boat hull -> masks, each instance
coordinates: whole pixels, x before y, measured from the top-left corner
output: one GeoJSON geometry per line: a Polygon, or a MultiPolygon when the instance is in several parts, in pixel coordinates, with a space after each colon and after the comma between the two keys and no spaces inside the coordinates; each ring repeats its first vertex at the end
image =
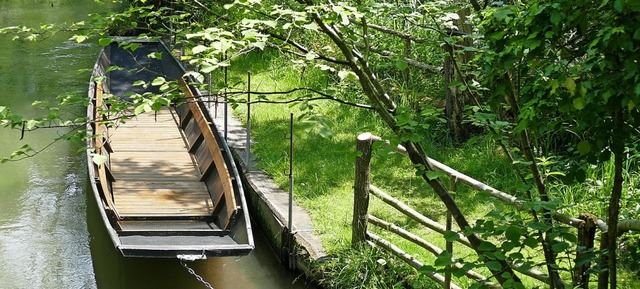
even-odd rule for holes
{"type": "Polygon", "coordinates": [[[100,210],[101,217],[116,248],[126,257],[201,259],[209,257],[247,255],[254,247],[251,226],[240,176],[227,145],[215,126],[205,105],[200,102],[201,94],[185,74],[185,70],[162,42],[129,38],[117,38],[115,42],[103,48],[94,67],[88,93],[90,101],[87,111],[87,159],[92,192],[100,210]],[[157,86],[133,85],[140,80],[149,83],[159,77],[180,83],[184,98],[173,102],[171,106],[159,109],[146,115],[115,114],[111,109],[115,98],[126,103],[147,94],[162,93],[157,86]]]}

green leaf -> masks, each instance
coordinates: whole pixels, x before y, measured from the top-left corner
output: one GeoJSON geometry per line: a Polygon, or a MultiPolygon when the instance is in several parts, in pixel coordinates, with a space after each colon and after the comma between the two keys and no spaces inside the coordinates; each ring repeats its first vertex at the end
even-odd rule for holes
{"type": "Polygon", "coordinates": [[[431,274],[435,273],[437,269],[435,267],[428,265],[424,265],[418,270],[420,273],[427,274],[431,274]]]}
{"type": "Polygon", "coordinates": [[[577,237],[576,235],[569,232],[564,232],[566,233],[561,233],[562,238],[570,242],[575,243],[577,242],[577,237]]]}
{"type": "Polygon", "coordinates": [[[532,236],[528,237],[523,241],[523,244],[531,248],[534,248],[538,246],[538,239],[532,236]]]}
{"type": "Polygon", "coordinates": [[[266,45],[266,42],[262,41],[256,41],[258,42],[253,42],[252,45],[257,48],[261,50],[265,50],[264,49],[266,45]]]}
{"type": "Polygon", "coordinates": [[[489,242],[485,241],[484,241],[478,246],[478,250],[481,251],[493,251],[496,249],[495,245],[489,242]]]}
{"type": "Polygon", "coordinates": [[[275,21],[263,21],[262,23],[271,28],[275,28],[277,24],[277,22],[275,21]]]}
{"type": "Polygon", "coordinates": [[[508,32],[504,31],[498,31],[500,32],[496,32],[490,35],[490,38],[495,41],[502,39],[506,34],[508,32]]]}
{"type": "Polygon", "coordinates": [[[192,48],[192,53],[195,54],[199,54],[207,50],[209,48],[203,45],[198,45],[192,48]]]}
{"type": "Polygon", "coordinates": [[[560,13],[554,11],[554,12],[551,13],[550,20],[553,25],[559,25],[561,23],[562,17],[560,13]]]}
{"type": "Polygon", "coordinates": [[[435,180],[439,178],[442,174],[436,171],[427,171],[425,174],[428,179],[431,180],[435,180]]]}
{"type": "Polygon", "coordinates": [[[166,84],[166,79],[163,77],[158,77],[154,79],[151,84],[154,86],[159,86],[164,84],[165,82],[166,84]]]}
{"type": "Polygon", "coordinates": [[[638,40],[640,40],[640,28],[639,28],[634,32],[633,37],[633,39],[638,40]]]}
{"type": "Polygon", "coordinates": [[[514,226],[509,226],[505,232],[505,237],[509,240],[515,242],[517,242],[520,238],[522,235],[522,229],[514,226]]]}
{"type": "Polygon", "coordinates": [[[88,37],[83,35],[75,35],[71,37],[71,40],[73,40],[77,42],[77,43],[81,43],[88,39],[88,37]]]}
{"type": "Polygon", "coordinates": [[[624,4],[623,0],[615,0],[614,3],[614,9],[618,12],[623,12],[624,8],[624,4]]]}
{"type": "Polygon", "coordinates": [[[445,231],[443,235],[444,237],[447,241],[452,242],[458,240],[460,237],[458,233],[451,231],[445,231]]]}
{"type": "Polygon", "coordinates": [[[591,146],[588,140],[583,140],[579,142],[577,147],[579,152],[581,155],[585,155],[591,152],[591,146]]]}
{"type": "Polygon", "coordinates": [[[489,269],[495,272],[498,271],[500,271],[502,268],[501,264],[499,262],[495,261],[490,261],[485,264],[487,267],[489,269]]]}
{"type": "Polygon", "coordinates": [[[137,106],[136,107],[134,110],[134,114],[137,115],[142,114],[140,113],[148,112],[152,110],[152,108],[148,103],[144,103],[137,106]]]}
{"type": "Polygon", "coordinates": [[[160,111],[164,105],[162,102],[154,102],[151,106],[152,110],[155,111],[160,111]]]}
{"type": "Polygon", "coordinates": [[[135,51],[143,44],[137,43],[130,43],[124,46],[126,47],[124,48],[128,49],[133,52],[134,51],[135,51]]]}
{"type": "Polygon", "coordinates": [[[316,53],[312,51],[308,52],[305,56],[306,60],[311,61],[319,57],[320,56],[316,53]]]}
{"type": "Polygon", "coordinates": [[[162,52],[153,52],[148,55],[149,58],[154,59],[162,60],[162,56],[163,56],[162,52]]]}
{"type": "Polygon", "coordinates": [[[567,175],[563,172],[559,171],[552,171],[545,174],[548,176],[561,176],[563,177],[567,175]]]}
{"type": "Polygon", "coordinates": [[[519,245],[515,242],[507,241],[509,242],[503,242],[501,245],[501,249],[506,252],[511,250],[517,247],[519,245]]]}
{"type": "Polygon", "coordinates": [[[556,91],[559,86],[559,84],[558,80],[554,79],[550,81],[551,93],[551,94],[555,94],[556,91]]]}
{"type": "Polygon", "coordinates": [[[527,225],[529,228],[540,231],[546,231],[548,228],[549,227],[545,224],[541,222],[533,221],[532,221],[527,224],[527,225]]]}
{"type": "Polygon", "coordinates": [[[452,81],[454,82],[450,82],[448,86],[449,88],[453,88],[461,86],[463,86],[463,83],[460,81],[452,81]]]}
{"type": "Polygon", "coordinates": [[[301,26],[304,28],[308,30],[314,31],[318,31],[319,30],[319,26],[314,22],[311,22],[311,23],[303,25],[301,26]]]}
{"type": "Polygon", "coordinates": [[[400,70],[403,71],[408,68],[408,63],[404,60],[398,60],[395,62],[395,66],[400,70]]]}
{"type": "Polygon", "coordinates": [[[452,255],[450,252],[444,251],[437,257],[438,258],[434,261],[434,265],[440,267],[445,267],[455,262],[452,259],[452,255]]]}
{"type": "Polygon", "coordinates": [[[216,65],[204,64],[200,70],[200,72],[205,73],[205,74],[211,72],[217,68],[219,67],[216,65]]]}
{"type": "Polygon", "coordinates": [[[532,50],[538,47],[542,43],[540,40],[536,39],[529,39],[525,41],[524,46],[529,49],[532,50]]]}
{"type": "MultiPolygon", "coordinates": [[[[114,65],[110,65],[106,70],[106,72],[116,71],[120,71],[125,69],[124,68],[119,66],[114,65]]],[[[107,78],[105,77],[96,77],[96,81],[101,80],[99,81],[103,81],[107,78]]]]}
{"type": "Polygon", "coordinates": [[[170,90],[171,89],[171,85],[168,84],[170,83],[165,83],[161,85],[159,89],[162,92],[166,92],[170,90]]]}
{"type": "Polygon", "coordinates": [[[37,120],[31,119],[27,121],[25,127],[28,130],[32,130],[39,122],[37,120]]]}
{"type": "Polygon", "coordinates": [[[350,21],[347,14],[343,12],[339,12],[341,13],[338,13],[341,19],[341,24],[344,26],[348,26],[350,23],[350,21]]]}
{"type": "Polygon", "coordinates": [[[111,38],[100,38],[99,41],[99,45],[104,46],[102,47],[107,46],[112,43],[113,39],[111,38]]]}
{"type": "Polygon", "coordinates": [[[572,95],[575,94],[576,85],[575,80],[571,77],[566,77],[566,78],[563,84],[563,87],[567,88],[572,95]]]}
{"type": "Polygon", "coordinates": [[[583,97],[580,97],[573,99],[573,105],[575,109],[580,110],[584,109],[586,105],[583,97]]]}
{"type": "Polygon", "coordinates": [[[552,247],[553,252],[558,253],[563,251],[569,248],[570,247],[569,243],[565,242],[560,242],[553,244],[552,247]]]}
{"type": "Polygon", "coordinates": [[[99,166],[104,164],[107,160],[107,157],[103,155],[99,154],[92,153],[91,155],[92,159],[93,162],[99,166]]]}
{"type": "Polygon", "coordinates": [[[503,20],[513,13],[510,6],[504,6],[495,10],[494,15],[498,20],[503,20]]]}
{"type": "Polygon", "coordinates": [[[358,80],[358,76],[353,72],[351,71],[343,70],[339,72],[338,71],[338,75],[341,80],[347,79],[355,81],[356,80],[358,80]]]}

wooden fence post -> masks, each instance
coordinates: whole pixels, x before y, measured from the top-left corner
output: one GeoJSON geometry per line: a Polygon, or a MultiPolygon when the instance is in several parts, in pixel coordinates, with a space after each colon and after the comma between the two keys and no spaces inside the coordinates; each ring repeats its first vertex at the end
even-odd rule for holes
{"type": "MultiPolygon", "coordinates": [[[[445,281],[444,288],[449,289],[453,287],[451,287],[452,281],[452,274],[451,270],[445,271],[445,281]]],[[[457,185],[458,179],[454,176],[450,176],[450,192],[455,193],[457,190],[457,185]]],[[[452,228],[452,216],[451,212],[447,210],[446,219],[446,230],[451,232],[452,228]]],[[[446,244],[446,251],[453,255],[453,242],[447,239],[446,244]]],[[[450,265],[448,269],[453,269],[450,265]]]]}
{"type": "Polygon", "coordinates": [[[371,133],[363,133],[357,136],[356,150],[359,155],[356,157],[355,172],[354,195],[354,205],[352,223],[352,247],[356,247],[366,241],[367,223],[367,218],[369,202],[370,180],[370,166],[372,146],[374,139],[371,133]]]}
{"type": "Polygon", "coordinates": [[[573,282],[573,286],[576,288],[588,288],[589,282],[589,276],[588,271],[591,266],[591,262],[585,262],[584,258],[589,258],[588,254],[589,254],[588,250],[593,249],[594,245],[594,237],[595,239],[597,217],[591,214],[582,213],[579,218],[584,221],[584,224],[578,228],[578,234],[577,247],[575,261],[576,264],[582,264],[580,266],[576,265],[574,269],[573,282]]]}
{"type": "MultiPolygon", "coordinates": [[[[408,38],[403,38],[404,42],[404,46],[403,55],[405,59],[406,59],[410,58],[411,54],[412,44],[411,39],[407,37],[408,38]]],[[[404,84],[405,86],[409,86],[410,74],[410,69],[407,65],[402,72],[403,72],[403,76],[404,84]]]]}

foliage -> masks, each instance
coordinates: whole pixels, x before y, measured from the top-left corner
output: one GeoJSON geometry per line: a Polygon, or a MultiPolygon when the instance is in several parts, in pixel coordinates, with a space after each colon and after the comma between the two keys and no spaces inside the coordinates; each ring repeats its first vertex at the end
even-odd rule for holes
{"type": "Polygon", "coordinates": [[[607,152],[620,151],[631,135],[637,113],[635,106],[640,97],[638,68],[635,64],[638,60],[637,48],[640,43],[640,26],[628,18],[637,17],[640,7],[632,2],[620,1],[597,3],[566,1],[528,1],[526,5],[510,5],[484,10],[485,19],[482,24],[486,46],[481,57],[482,78],[492,90],[492,104],[503,103],[503,95],[517,94],[520,113],[518,117],[516,130],[528,128],[537,136],[556,131],[571,131],[580,138],[565,147],[571,152],[589,157],[589,161],[608,160],[607,152]],[[614,112],[620,108],[624,109],[626,126],[611,133],[614,126],[614,112]],[[601,152],[606,154],[599,158],[601,152]]]}
{"type": "MultiPolygon", "coordinates": [[[[611,183],[611,193],[607,200],[607,223],[610,228],[617,227],[623,180],[622,169],[625,147],[631,145],[637,124],[638,112],[635,106],[640,96],[638,88],[640,76],[636,63],[638,59],[637,49],[640,44],[640,27],[637,22],[629,22],[628,19],[637,19],[640,14],[640,6],[633,1],[620,1],[598,3],[566,1],[530,1],[520,4],[498,6],[484,10],[481,25],[484,32],[485,45],[478,63],[482,72],[482,80],[492,91],[491,99],[492,109],[496,111],[505,107],[511,112],[515,122],[513,133],[520,136],[520,147],[527,158],[541,200],[547,201],[548,197],[530,147],[534,142],[528,136],[540,139],[551,135],[557,131],[568,131],[577,136],[559,140],[564,153],[571,156],[581,157],[592,163],[606,161],[614,154],[614,176],[611,183]]],[[[608,255],[607,271],[599,276],[601,282],[610,273],[612,286],[616,287],[616,234],[606,234],[608,255]]],[[[538,149],[536,153],[543,157],[547,153],[538,149]]],[[[551,237],[549,246],[555,241],[551,237]]]]}
{"type": "MultiPolygon", "coordinates": [[[[384,125],[393,142],[404,144],[419,177],[431,187],[469,237],[478,260],[464,261],[474,267],[484,267],[503,285],[521,286],[518,277],[510,272],[514,263],[532,265],[538,260],[520,252],[543,247],[549,272],[570,270],[567,261],[556,262],[554,257],[569,255],[575,238],[562,227],[553,224],[548,214],[558,209],[558,202],[547,191],[555,178],[566,174],[569,182],[587,176],[584,161],[596,163],[610,160],[614,154],[614,171],[610,196],[603,196],[597,203],[611,202],[607,207],[609,223],[614,228],[622,181],[620,166],[625,149],[635,151],[640,99],[640,75],[637,63],[640,38],[640,20],[640,5],[629,0],[590,2],[536,0],[509,4],[498,2],[483,8],[475,1],[386,2],[382,1],[308,1],[236,0],[223,5],[215,2],[134,0],[119,11],[102,15],[94,14],[89,22],[72,23],[63,27],[48,25],[32,28],[19,26],[0,28],[2,34],[11,33],[18,39],[33,41],[61,30],[73,31],[72,41],[82,42],[93,39],[103,46],[110,45],[112,34],[168,39],[183,60],[196,70],[192,75],[198,79],[226,68],[242,57],[278,55],[277,60],[303,78],[308,74],[319,76],[327,84],[304,83],[306,90],[341,103],[367,108],[375,112],[376,122],[384,125]],[[527,215],[520,212],[494,212],[473,225],[430,165],[423,145],[430,139],[444,139],[441,95],[446,90],[469,92],[475,104],[467,109],[474,125],[481,126],[493,133],[505,156],[513,161],[513,171],[523,183],[513,186],[517,194],[528,198],[527,215]],[[455,63],[458,80],[443,88],[439,67],[446,54],[478,52],[474,63],[455,63]],[[460,11],[472,8],[476,11],[465,21],[479,25],[469,34],[457,36],[460,11]],[[568,167],[580,168],[576,173],[566,172],[568,167]],[[476,45],[460,45],[467,40],[474,40],[476,45]]],[[[136,82],[138,86],[160,86],[161,94],[130,95],[134,103],[123,103],[106,94],[111,115],[122,116],[126,109],[133,108],[134,114],[156,111],[177,97],[177,84],[158,77],[150,83],[136,82]]],[[[53,111],[48,117],[28,119],[12,114],[8,108],[0,106],[0,125],[11,128],[27,130],[55,126],[83,126],[87,119],[65,119],[53,111]]],[[[295,92],[279,98],[261,94],[258,101],[269,102],[283,99],[299,105],[304,122],[314,124],[324,137],[331,137],[331,121],[320,113],[310,94],[295,92]]],[[[218,82],[212,92],[238,88],[233,84],[218,82]]],[[[31,153],[31,147],[23,147],[7,160],[31,153]]],[[[365,264],[366,273],[379,271],[377,264],[365,264]]],[[[367,280],[369,286],[384,286],[380,278],[367,280]]],[[[244,99],[235,95],[229,102],[240,107],[244,99]]],[[[69,98],[61,103],[82,104],[82,98],[69,98]]],[[[362,276],[360,271],[346,276],[362,276]]],[[[346,264],[342,269],[354,270],[346,264]]]]}

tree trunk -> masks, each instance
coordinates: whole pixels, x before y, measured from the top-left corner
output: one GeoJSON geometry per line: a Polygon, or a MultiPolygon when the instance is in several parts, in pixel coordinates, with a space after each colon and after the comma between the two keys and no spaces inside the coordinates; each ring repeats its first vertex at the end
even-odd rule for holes
{"type": "Polygon", "coordinates": [[[610,288],[617,288],[617,272],[616,268],[617,264],[617,257],[616,252],[618,243],[617,242],[617,229],[620,206],[620,202],[622,191],[623,178],[622,174],[623,168],[624,141],[614,137],[616,136],[622,135],[624,127],[623,114],[622,108],[618,107],[616,110],[614,118],[616,127],[614,131],[613,149],[614,155],[614,181],[612,191],[609,202],[607,226],[608,224],[608,243],[607,250],[608,258],[609,284],[610,288]]]}
{"type": "MultiPolygon", "coordinates": [[[[607,289],[608,287],[609,272],[608,268],[608,254],[602,254],[599,259],[599,267],[600,271],[598,275],[598,289],[607,289]]],[[[602,233],[601,236],[600,251],[602,252],[608,249],[609,232],[605,233],[602,233]]]]}
{"type": "MultiPolygon", "coordinates": [[[[334,28],[323,21],[319,14],[315,13],[313,17],[314,22],[318,25],[325,35],[329,37],[349,62],[349,67],[357,76],[364,93],[369,99],[382,119],[395,134],[402,138],[407,133],[398,126],[395,118],[395,114],[397,107],[368,65],[369,65],[359,52],[353,47],[348,45],[344,38],[334,28]]],[[[411,141],[404,142],[408,155],[412,162],[421,168],[421,176],[434,190],[451,213],[453,218],[461,229],[465,230],[470,228],[470,224],[453,199],[447,188],[438,179],[429,179],[426,173],[433,170],[422,148],[419,143],[411,141]]],[[[495,260],[501,265],[501,269],[497,270],[490,270],[500,284],[506,284],[512,282],[517,283],[521,283],[521,281],[514,271],[510,264],[504,260],[495,260]]],[[[479,250],[480,245],[485,241],[475,234],[471,234],[468,238],[473,248],[479,256],[483,256],[486,252],[479,250]]],[[[307,5],[313,5],[312,0],[298,0],[307,5]]],[[[490,261],[485,258],[486,263],[490,261]]]]}
{"type": "MultiPolygon", "coordinates": [[[[469,52],[458,53],[455,49],[456,46],[470,47],[474,44],[470,38],[465,38],[454,45],[447,45],[446,48],[449,56],[445,58],[444,67],[445,95],[445,112],[453,138],[459,142],[464,142],[471,136],[476,128],[471,123],[464,123],[464,118],[465,106],[474,104],[468,89],[462,89],[458,86],[450,87],[451,84],[455,82],[467,83],[470,79],[468,76],[463,74],[463,65],[467,63],[473,59],[473,53],[469,52]]],[[[456,22],[458,29],[457,31],[451,31],[451,34],[461,34],[472,33],[471,25],[465,24],[465,20],[469,13],[469,9],[463,9],[458,12],[459,18],[456,22]]]]}

